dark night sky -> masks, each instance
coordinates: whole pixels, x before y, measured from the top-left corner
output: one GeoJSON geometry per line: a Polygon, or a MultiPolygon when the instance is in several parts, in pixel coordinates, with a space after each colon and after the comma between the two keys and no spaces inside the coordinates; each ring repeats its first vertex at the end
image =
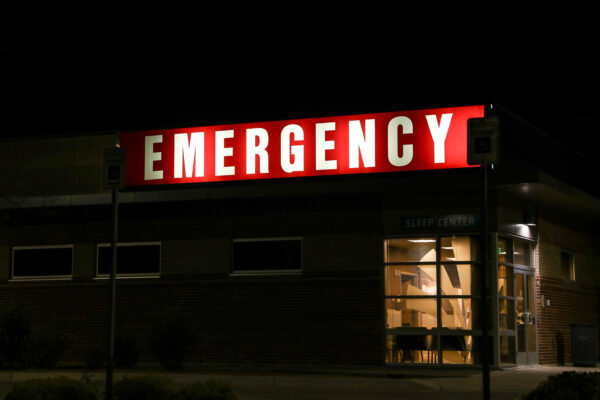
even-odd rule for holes
{"type": "Polygon", "coordinates": [[[2,24],[2,136],[64,133],[110,129],[146,129],[374,112],[498,102],[549,133],[592,156],[588,139],[597,133],[599,79],[596,73],[599,65],[586,45],[589,40],[586,30],[563,32],[557,24],[549,23],[547,27],[531,26],[525,17],[527,29],[515,30],[520,21],[505,20],[499,25],[487,26],[487,19],[473,25],[473,17],[460,21],[440,15],[447,22],[438,24],[380,10],[372,14],[359,11],[348,15],[305,12],[296,15],[284,10],[260,19],[251,8],[233,14],[219,10],[123,9],[57,9],[55,5],[33,12],[16,3],[3,7],[2,24]]]}

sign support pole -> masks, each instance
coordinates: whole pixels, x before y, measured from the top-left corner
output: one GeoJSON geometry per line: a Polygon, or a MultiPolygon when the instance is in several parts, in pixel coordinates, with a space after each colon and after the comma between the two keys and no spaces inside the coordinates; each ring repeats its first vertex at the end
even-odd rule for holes
{"type": "Polygon", "coordinates": [[[481,256],[481,271],[480,275],[481,279],[481,318],[482,334],[481,338],[482,384],[482,392],[484,400],[490,400],[490,377],[489,354],[489,326],[488,277],[488,219],[488,194],[487,163],[481,164],[481,177],[482,181],[481,188],[482,191],[481,196],[481,256]]]}
{"type": "MultiPolygon", "coordinates": [[[[494,356],[490,357],[491,346],[489,333],[491,308],[488,297],[489,291],[489,267],[491,258],[489,254],[488,219],[488,166],[497,163],[499,159],[499,118],[494,115],[482,118],[474,118],[467,121],[468,138],[467,161],[469,165],[480,165],[481,175],[481,266],[480,270],[481,302],[479,317],[481,322],[481,347],[482,387],[482,396],[484,400],[490,400],[490,361],[494,356]]],[[[494,109],[492,104],[490,110],[494,109]]]]}
{"type": "MultiPolygon", "coordinates": [[[[113,396],[113,372],[114,364],[116,309],[116,283],[117,261],[118,225],[118,190],[126,187],[125,181],[126,173],[126,151],[117,144],[115,147],[105,149],[104,154],[104,188],[112,190],[112,216],[113,228],[111,248],[111,263],[109,279],[109,298],[108,327],[107,334],[108,338],[107,353],[107,364],[105,382],[105,400],[112,400],[113,396]]],[[[117,143],[119,142],[119,134],[117,131],[117,143]]]]}
{"type": "Polygon", "coordinates": [[[113,232],[111,248],[111,266],[109,284],[110,291],[109,300],[109,323],[108,338],[109,336],[105,390],[105,400],[112,400],[114,357],[115,331],[116,297],[116,280],[117,258],[118,224],[118,187],[112,187],[112,206],[113,228],[113,232]]]}

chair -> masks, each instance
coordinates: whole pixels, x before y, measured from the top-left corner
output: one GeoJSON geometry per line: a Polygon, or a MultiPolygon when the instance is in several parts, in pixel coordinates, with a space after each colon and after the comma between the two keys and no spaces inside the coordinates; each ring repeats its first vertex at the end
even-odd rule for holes
{"type": "Polygon", "coordinates": [[[449,335],[447,336],[441,336],[440,341],[441,339],[441,350],[458,351],[462,353],[463,360],[466,364],[467,348],[464,336],[458,335],[449,335]]]}
{"type": "Polygon", "coordinates": [[[398,362],[398,355],[400,355],[400,362],[404,363],[406,358],[409,358],[411,363],[414,363],[414,356],[413,352],[419,351],[422,361],[423,359],[423,350],[430,350],[427,345],[426,341],[427,335],[396,335],[392,355],[392,362],[398,362]]]}

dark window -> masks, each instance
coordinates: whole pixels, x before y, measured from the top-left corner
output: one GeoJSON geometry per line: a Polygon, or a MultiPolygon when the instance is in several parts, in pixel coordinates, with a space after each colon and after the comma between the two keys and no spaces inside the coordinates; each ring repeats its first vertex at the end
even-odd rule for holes
{"type": "Polygon", "coordinates": [[[566,251],[561,251],[561,278],[565,280],[575,281],[575,269],[574,258],[573,253],[566,251]]]}
{"type": "MultiPolygon", "coordinates": [[[[117,275],[131,275],[150,274],[155,275],[160,273],[160,244],[139,244],[129,245],[119,244],[117,248],[117,275]]],[[[98,275],[108,275],[110,271],[112,259],[111,245],[98,245],[98,251],[97,270],[98,275]]]]}
{"type": "Polygon", "coordinates": [[[240,240],[233,243],[234,272],[263,271],[274,271],[297,270],[301,270],[301,254],[302,252],[300,239],[277,239],[275,240],[240,240]]]}
{"type": "Polygon", "coordinates": [[[72,246],[66,247],[40,247],[18,248],[13,248],[13,278],[51,277],[56,276],[68,276],[72,275],[72,246]]]}

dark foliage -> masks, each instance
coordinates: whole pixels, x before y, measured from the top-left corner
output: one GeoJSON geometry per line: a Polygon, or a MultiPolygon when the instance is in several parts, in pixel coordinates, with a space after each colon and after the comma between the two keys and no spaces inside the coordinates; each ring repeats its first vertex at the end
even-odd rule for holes
{"type": "Polygon", "coordinates": [[[62,336],[50,333],[33,335],[30,339],[29,352],[30,352],[29,367],[49,369],[55,368],[61,355],[67,350],[69,345],[67,340],[62,336]]]}
{"type": "Polygon", "coordinates": [[[6,395],[5,400],[97,400],[98,396],[91,386],[79,381],[72,380],[64,377],[31,380],[15,383],[8,394],[6,395]]]}
{"type": "Polygon", "coordinates": [[[523,400],[596,400],[600,399],[600,373],[580,373],[572,371],[568,371],[557,375],[551,376],[542,382],[533,390],[520,398],[523,400]]]}
{"type": "Polygon", "coordinates": [[[5,368],[24,368],[28,365],[29,344],[31,333],[31,327],[29,322],[21,311],[17,310],[5,310],[0,315],[0,367],[5,368]]]}
{"type": "Polygon", "coordinates": [[[177,400],[237,400],[238,398],[234,392],[231,385],[229,383],[213,380],[209,380],[205,382],[197,382],[188,385],[181,390],[178,395],[177,400]]]}
{"type": "Polygon", "coordinates": [[[115,400],[176,400],[176,394],[174,382],[170,378],[159,376],[140,376],[138,377],[125,377],[114,384],[113,390],[115,400]]]}
{"type": "Polygon", "coordinates": [[[175,315],[164,319],[158,324],[153,334],[151,344],[152,351],[155,358],[162,366],[169,370],[180,369],[183,367],[183,363],[193,347],[196,338],[192,327],[188,324],[184,318],[177,318],[175,315]]]}

